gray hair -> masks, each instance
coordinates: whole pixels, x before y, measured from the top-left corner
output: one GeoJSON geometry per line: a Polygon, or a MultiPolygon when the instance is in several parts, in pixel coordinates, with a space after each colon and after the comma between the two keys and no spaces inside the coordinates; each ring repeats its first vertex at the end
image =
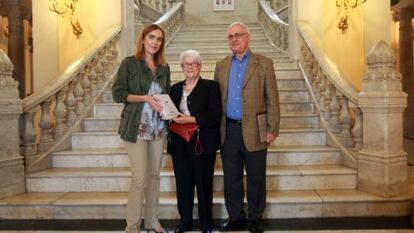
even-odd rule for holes
{"type": "Polygon", "coordinates": [[[196,50],[188,49],[181,53],[180,58],[181,65],[184,62],[185,58],[189,57],[193,59],[196,62],[201,65],[202,63],[202,58],[200,54],[196,50]]]}
{"type": "Polygon", "coordinates": [[[249,35],[250,35],[250,31],[249,29],[244,23],[240,22],[234,22],[230,24],[227,29],[227,33],[228,33],[230,28],[236,25],[238,25],[244,28],[249,35]]]}

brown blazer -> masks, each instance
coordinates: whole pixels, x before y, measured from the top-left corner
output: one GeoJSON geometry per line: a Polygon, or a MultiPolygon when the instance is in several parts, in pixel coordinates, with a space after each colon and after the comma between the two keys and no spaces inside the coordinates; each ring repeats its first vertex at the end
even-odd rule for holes
{"type": "MultiPolygon", "coordinates": [[[[246,73],[244,79],[242,94],[243,101],[242,106],[243,110],[242,123],[242,132],[245,145],[248,151],[255,151],[267,149],[268,144],[260,142],[260,139],[257,122],[257,114],[267,112],[267,131],[278,137],[279,131],[280,114],[279,105],[279,96],[274,68],[272,60],[264,56],[250,52],[250,58],[248,62],[246,73]]],[[[221,144],[224,144],[226,124],[226,117],[228,85],[228,77],[230,70],[232,57],[231,55],[216,63],[214,79],[219,83],[221,94],[223,113],[220,126],[221,136],[221,144]]]]}

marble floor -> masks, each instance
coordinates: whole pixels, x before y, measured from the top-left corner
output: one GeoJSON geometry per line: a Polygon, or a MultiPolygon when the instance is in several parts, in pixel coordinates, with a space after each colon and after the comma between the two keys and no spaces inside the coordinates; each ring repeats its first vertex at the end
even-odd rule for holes
{"type": "MultiPolygon", "coordinates": [[[[414,229],[410,230],[334,230],[312,231],[266,231],[264,232],[273,233],[325,233],[413,233],[414,229]]],[[[79,231],[0,231],[0,233],[6,232],[9,233],[53,233],[79,233],[79,231]]],[[[123,233],[123,231],[80,231],[83,233],[123,233]]],[[[238,231],[238,233],[248,233],[250,232],[244,231],[238,231]]],[[[213,231],[213,233],[219,233],[214,231],[213,231]]],[[[141,233],[146,233],[146,231],[145,231],[141,233]]],[[[194,233],[196,232],[195,230],[194,233]]]]}

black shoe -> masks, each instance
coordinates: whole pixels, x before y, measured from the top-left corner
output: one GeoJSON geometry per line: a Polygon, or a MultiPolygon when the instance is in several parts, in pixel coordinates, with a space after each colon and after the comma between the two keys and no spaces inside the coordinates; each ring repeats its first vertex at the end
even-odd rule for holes
{"type": "Polygon", "coordinates": [[[264,231],[262,227],[256,222],[249,222],[248,230],[253,233],[263,233],[264,231]]]}
{"type": "Polygon", "coordinates": [[[219,225],[218,230],[221,231],[238,231],[243,230],[245,229],[245,225],[246,221],[245,219],[232,219],[230,216],[229,218],[219,225]]]}
{"type": "Polygon", "coordinates": [[[209,230],[203,230],[200,232],[205,233],[211,233],[213,231],[209,230]]]}
{"type": "Polygon", "coordinates": [[[191,230],[191,225],[186,225],[180,224],[175,228],[174,233],[183,233],[183,232],[191,230]]]}

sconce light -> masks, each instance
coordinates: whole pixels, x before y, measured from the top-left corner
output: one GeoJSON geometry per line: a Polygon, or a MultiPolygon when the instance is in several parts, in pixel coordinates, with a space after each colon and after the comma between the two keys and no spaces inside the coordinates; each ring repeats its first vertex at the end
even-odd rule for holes
{"type": "Polygon", "coordinates": [[[366,2],[368,0],[336,0],[336,5],[339,9],[339,10],[343,12],[343,15],[342,15],[338,24],[338,27],[341,31],[343,35],[348,28],[348,23],[349,9],[352,9],[357,7],[357,6],[362,4],[366,2]]]}
{"type": "Polygon", "coordinates": [[[72,30],[73,34],[79,39],[81,34],[82,34],[83,30],[78,20],[76,19],[74,14],[76,9],[76,5],[78,2],[78,0],[49,0],[49,10],[63,17],[64,15],[69,14],[70,22],[71,22],[72,30]]]}

